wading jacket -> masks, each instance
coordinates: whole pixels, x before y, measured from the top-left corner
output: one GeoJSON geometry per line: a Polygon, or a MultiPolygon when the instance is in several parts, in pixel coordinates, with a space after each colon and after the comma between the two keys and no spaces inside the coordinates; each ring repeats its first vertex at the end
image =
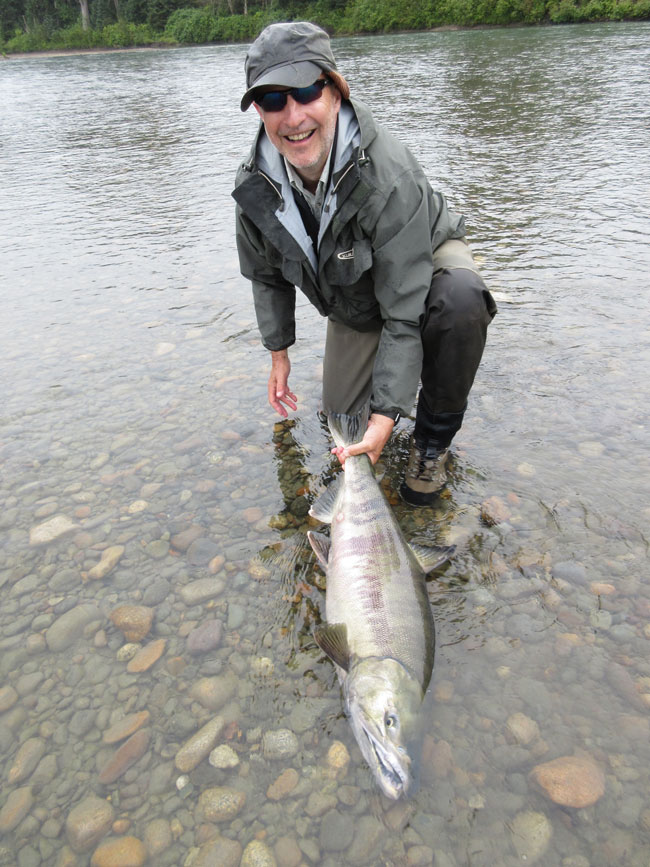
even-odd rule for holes
{"type": "Polygon", "coordinates": [[[237,203],[237,243],[242,274],[252,281],[256,315],[264,346],[271,351],[286,348],[295,342],[295,287],[299,287],[321,314],[359,331],[382,330],[373,372],[372,410],[410,413],[416,396],[422,361],[420,326],[434,270],[434,252],[447,240],[464,238],[464,219],[448,209],[444,195],[433,191],[413,154],[375,121],[365,104],[355,101],[341,103],[334,167],[322,214],[316,251],[303,223],[281,158],[260,127],[249,160],[239,168],[233,195],[237,203]]]}

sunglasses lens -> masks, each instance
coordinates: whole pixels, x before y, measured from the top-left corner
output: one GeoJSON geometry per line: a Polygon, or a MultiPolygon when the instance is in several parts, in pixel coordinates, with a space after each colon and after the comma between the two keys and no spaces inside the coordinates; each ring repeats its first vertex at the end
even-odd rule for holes
{"type": "Polygon", "coordinates": [[[271,112],[281,111],[286,105],[287,101],[287,91],[273,91],[262,94],[254,100],[264,111],[271,112]]]}
{"type": "Polygon", "coordinates": [[[320,97],[324,88],[329,81],[325,79],[317,81],[311,85],[301,88],[295,88],[290,90],[265,92],[256,97],[255,102],[266,112],[277,112],[283,110],[287,103],[287,98],[290,94],[294,100],[303,105],[309,104],[320,97]]]}
{"type": "Polygon", "coordinates": [[[312,85],[292,91],[292,95],[297,102],[304,105],[312,102],[319,98],[325,86],[326,82],[325,80],[319,80],[312,85]]]}

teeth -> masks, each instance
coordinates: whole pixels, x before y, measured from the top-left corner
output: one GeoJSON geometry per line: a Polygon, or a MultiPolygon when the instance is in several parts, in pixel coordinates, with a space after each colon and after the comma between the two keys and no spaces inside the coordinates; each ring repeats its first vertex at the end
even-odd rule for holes
{"type": "Polygon", "coordinates": [[[312,131],[308,131],[306,132],[294,135],[288,136],[286,137],[291,141],[301,141],[305,139],[310,136],[312,131]]]}

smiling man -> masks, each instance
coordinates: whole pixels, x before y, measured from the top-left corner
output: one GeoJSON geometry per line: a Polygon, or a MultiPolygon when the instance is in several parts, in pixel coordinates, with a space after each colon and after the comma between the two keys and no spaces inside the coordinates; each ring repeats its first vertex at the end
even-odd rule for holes
{"type": "Polygon", "coordinates": [[[449,445],[462,423],[467,400],[485,345],[487,326],[497,310],[465,242],[464,219],[450,210],[442,193],[434,192],[410,151],[376,123],[366,105],[350,98],[350,88],[338,70],[326,32],[307,21],[267,26],[249,49],[245,65],[247,88],[240,106],[244,112],[253,104],[262,121],[248,161],[240,167],[233,195],[237,203],[237,241],[242,274],[252,281],[257,319],[264,345],[272,353],[267,400],[282,417],[297,407],[297,397],[289,388],[290,363],[288,349],[295,341],[295,290],[297,286],[328,321],[323,376],[322,408],[326,412],[356,412],[370,399],[371,416],[363,442],[336,451],[342,462],[351,454],[367,453],[375,463],[401,414],[410,414],[421,382],[408,466],[400,494],[410,505],[431,505],[445,482],[449,445]]]}

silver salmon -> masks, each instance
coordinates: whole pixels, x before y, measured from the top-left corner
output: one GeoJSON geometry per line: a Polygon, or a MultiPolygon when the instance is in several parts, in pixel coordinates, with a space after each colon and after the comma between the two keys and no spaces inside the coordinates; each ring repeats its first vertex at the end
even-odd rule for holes
{"type": "MultiPolygon", "coordinates": [[[[394,800],[408,794],[417,775],[416,762],[422,736],[420,707],[432,674],[434,658],[434,625],[424,576],[445,562],[455,548],[435,548],[407,543],[375,476],[366,454],[347,458],[340,476],[311,507],[309,515],[331,525],[330,537],[310,530],[308,540],[326,572],[326,622],[314,629],[314,640],[335,664],[342,687],[346,711],[359,747],[383,793],[394,800]]],[[[337,447],[361,440],[369,417],[367,409],[357,416],[328,415],[328,424],[337,447]]]]}

